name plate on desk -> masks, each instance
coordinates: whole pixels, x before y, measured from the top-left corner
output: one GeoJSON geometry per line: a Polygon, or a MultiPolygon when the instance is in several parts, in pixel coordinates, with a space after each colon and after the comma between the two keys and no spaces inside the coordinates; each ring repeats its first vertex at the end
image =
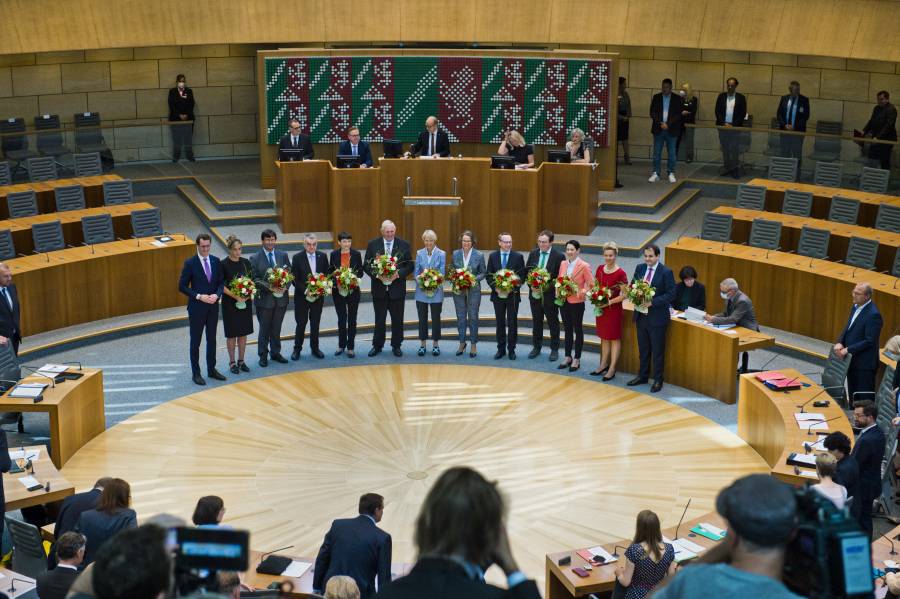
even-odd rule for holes
{"type": "Polygon", "coordinates": [[[442,198],[438,197],[434,198],[407,198],[403,198],[403,206],[446,206],[451,207],[458,206],[462,203],[460,198],[442,198]]]}

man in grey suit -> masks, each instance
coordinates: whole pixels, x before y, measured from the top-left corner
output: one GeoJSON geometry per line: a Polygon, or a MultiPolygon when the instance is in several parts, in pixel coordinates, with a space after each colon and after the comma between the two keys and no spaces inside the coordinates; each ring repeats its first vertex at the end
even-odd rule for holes
{"type": "MultiPolygon", "coordinates": [[[[714,315],[705,315],[705,320],[715,325],[733,325],[747,328],[757,332],[759,328],[751,299],[739,289],[738,283],[732,278],[726,278],[720,284],[720,295],[726,302],[725,311],[714,315]]],[[[749,352],[743,352],[741,360],[741,372],[748,372],[749,352]]]]}
{"type": "Polygon", "coordinates": [[[283,320],[286,313],[289,301],[287,289],[281,290],[281,297],[275,297],[266,280],[266,272],[269,268],[280,266],[290,270],[290,262],[287,252],[275,249],[277,237],[273,230],[267,229],[261,232],[262,249],[251,257],[252,276],[259,292],[258,298],[254,302],[259,325],[258,342],[259,365],[267,368],[269,355],[276,362],[287,363],[287,359],[282,356],[280,335],[283,320]]]}

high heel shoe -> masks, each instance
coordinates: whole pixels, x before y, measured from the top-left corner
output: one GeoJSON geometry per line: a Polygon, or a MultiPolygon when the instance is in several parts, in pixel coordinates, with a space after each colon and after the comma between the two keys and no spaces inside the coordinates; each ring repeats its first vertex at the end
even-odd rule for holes
{"type": "Polygon", "coordinates": [[[616,374],[614,371],[612,374],[608,376],[604,376],[602,379],[602,381],[607,382],[612,380],[615,378],[616,374]]]}
{"type": "Polygon", "coordinates": [[[609,368],[610,367],[607,367],[600,370],[590,372],[588,376],[601,376],[605,375],[609,368]]]}
{"type": "Polygon", "coordinates": [[[457,356],[461,356],[465,352],[467,344],[465,343],[461,343],[455,355],[457,356]]]}
{"type": "Polygon", "coordinates": [[[569,372],[574,372],[580,369],[580,360],[573,360],[572,364],[569,368],[569,372]]]}
{"type": "Polygon", "coordinates": [[[470,358],[474,358],[477,356],[477,352],[476,345],[474,342],[471,347],[471,351],[469,352],[469,356],[470,358]]]}
{"type": "Polygon", "coordinates": [[[565,360],[557,366],[557,369],[563,370],[569,368],[572,362],[571,360],[565,360]]]}
{"type": "Polygon", "coordinates": [[[250,372],[249,368],[244,361],[245,360],[238,360],[237,364],[241,372],[250,372]]]}
{"type": "Polygon", "coordinates": [[[232,361],[231,363],[230,361],[230,372],[234,374],[239,374],[240,370],[236,362],[232,361]]]}

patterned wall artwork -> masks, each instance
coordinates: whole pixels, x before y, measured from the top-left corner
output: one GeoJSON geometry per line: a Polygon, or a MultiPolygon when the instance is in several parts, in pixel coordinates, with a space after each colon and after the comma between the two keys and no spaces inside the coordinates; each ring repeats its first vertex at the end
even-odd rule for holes
{"type": "Polygon", "coordinates": [[[286,133],[289,117],[299,118],[303,132],[310,135],[314,143],[332,143],[344,139],[347,126],[357,125],[364,139],[377,142],[387,138],[413,142],[429,115],[437,116],[452,142],[498,143],[500,132],[514,128],[522,133],[529,144],[564,145],[572,128],[579,127],[601,147],[609,147],[609,118],[611,112],[611,60],[596,60],[469,57],[355,56],[351,57],[269,57],[265,58],[267,143],[274,144],[286,133]]]}

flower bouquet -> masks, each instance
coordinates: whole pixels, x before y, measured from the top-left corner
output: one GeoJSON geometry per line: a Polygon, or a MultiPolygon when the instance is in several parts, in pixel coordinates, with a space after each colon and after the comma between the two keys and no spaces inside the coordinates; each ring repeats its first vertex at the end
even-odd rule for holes
{"type": "Polygon", "coordinates": [[[433,297],[443,283],[444,278],[442,274],[439,270],[428,268],[426,268],[418,275],[417,280],[419,285],[426,295],[428,297],[433,297]]]}
{"type": "Polygon", "coordinates": [[[471,271],[466,268],[451,268],[447,276],[449,282],[451,286],[451,291],[453,294],[460,295],[464,294],[476,285],[477,280],[471,271]]]}
{"type": "Polygon", "coordinates": [[[634,310],[640,313],[647,314],[650,303],[655,294],[655,289],[647,282],[643,280],[633,281],[627,288],[626,293],[627,298],[634,306],[634,310]]]}
{"type": "Polygon", "coordinates": [[[372,270],[376,277],[380,280],[387,286],[391,285],[392,277],[398,272],[397,258],[386,254],[382,254],[375,257],[372,261],[372,270]]]}
{"type": "Polygon", "coordinates": [[[526,279],[526,284],[530,290],[532,298],[536,300],[541,300],[544,292],[548,289],[551,280],[551,276],[548,270],[544,268],[534,268],[528,272],[526,279]]]}
{"type": "Polygon", "coordinates": [[[307,281],[304,293],[307,301],[311,303],[316,301],[324,297],[331,292],[333,285],[332,279],[322,272],[316,275],[311,274],[307,276],[307,281]]]}
{"type": "Polygon", "coordinates": [[[612,296],[612,289],[601,285],[599,280],[595,280],[592,286],[587,293],[587,298],[594,308],[594,315],[597,317],[602,316],[604,309],[610,305],[609,303],[612,296]]]}
{"type": "Polygon", "coordinates": [[[360,279],[350,267],[342,267],[333,273],[333,276],[338,289],[338,293],[343,297],[346,297],[359,288],[360,279]]]}
{"type": "Polygon", "coordinates": [[[258,292],[254,282],[249,276],[237,276],[229,282],[228,289],[232,294],[242,299],[236,301],[236,309],[245,309],[247,306],[247,301],[252,299],[257,296],[258,292]]]}
{"type": "Polygon", "coordinates": [[[288,268],[279,266],[267,268],[265,276],[270,289],[274,297],[279,298],[283,296],[285,291],[290,284],[294,281],[294,277],[288,268]]]}
{"type": "Polygon", "coordinates": [[[572,278],[567,275],[557,277],[554,284],[556,295],[554,302],[557,306],[563,306],[566,302],[567,298],[577,295],[579,292],[579,288],[577,284],[572,278]]]}
{"type": "Polygon", "coordinates": [[[507,269],[502,269],[495,272],[493,276],[495,286],[495,290],[499,298],[504,299],[508,297],[511,292],[519,287],[521,283],[521,279],[513,270],[507,269]]]}

